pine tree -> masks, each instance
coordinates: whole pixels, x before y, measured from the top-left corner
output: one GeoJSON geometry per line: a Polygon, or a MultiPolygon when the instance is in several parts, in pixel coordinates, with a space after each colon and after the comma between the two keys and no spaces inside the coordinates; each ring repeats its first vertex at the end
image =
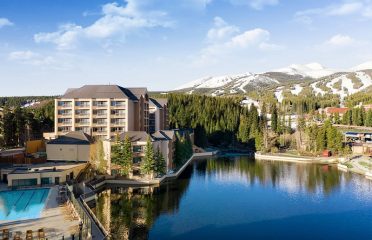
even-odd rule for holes
{"type": "Polygon", "coordinates": [[[278,113],[276,105],[275,104],[272,106],[271,113],[271,127],[272,131],[276,132],[277,134],[278,130],[278,113]]]}
{"type": "Polygon", "coordinates": [[[141,173],[144,174],[153,174],[155,169],[155,162],[154,151],[150,136],[148,136],[145,150],[145,154],[144,159],[141,166],[141,173]]]}
{"type": "Polygon", "coordinates": [[[162,176],[162,175],[166,174],[166,163],[164,158],[161,152],[160,151],[159,146],[155,154],[155,166],[156,172],[158,176],[162,176]]]}
{"type": "Polygon", "coordinates": [[[122,174],[125,175],[129,175],[129,174],[132,170],[133,161],[133,157],[132,146],[129,136],[125,136],[125,138],[123,144],[123,152],[122,159],[120,162],[120,163],[122,170],[122,174]]]}
{"type": "Polygon", "coordinates": [[[16,133],[16,125],[14,119],[14,115],[10,110],[8,107],[5,107],[3,111],[3,118],[2,131],[4,140],[4,144],[7,146],[15,146],[17,141],[16,138],[15,131],[16,133]]]}
{"type": "Polygon", "coordinates": [[[19,106],[15,108],[14,112],[15,130],[16,143],[18,146],[22,146],[24,145],[25,137],[24,139],[25,133],[25,119],[23,110],[22,110],[19,106]]]}

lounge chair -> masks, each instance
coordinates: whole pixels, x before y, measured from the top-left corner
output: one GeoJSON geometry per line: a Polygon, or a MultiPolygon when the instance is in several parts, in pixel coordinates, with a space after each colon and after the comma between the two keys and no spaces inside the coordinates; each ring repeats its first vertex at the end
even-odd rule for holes
{"type": "Polygon", "coordinates": [[[26,233],[26,240],[33,240],[33,234],[32,230],[27,230],[26,233]]]}
{"type": "Polygon", "coordinates": [[[10,229],[3,229],[2,232],[2,239],[5,240],[9,240],[9,235],[10,237],[9,230],[10,229]]]}
{"type": "Polygon", "coordinates": [[[45,238],[46,240],[45,235],[43,227],[42,229],[39,229],[38,232],[38,239],[41,240],[45,240],[45,238]]]}
{"type": "Polygon", "coordinates": [[[16,232],[18,233],[15,234],[13,239],[16,240],[21,240],[20,233],[16,232]]]}

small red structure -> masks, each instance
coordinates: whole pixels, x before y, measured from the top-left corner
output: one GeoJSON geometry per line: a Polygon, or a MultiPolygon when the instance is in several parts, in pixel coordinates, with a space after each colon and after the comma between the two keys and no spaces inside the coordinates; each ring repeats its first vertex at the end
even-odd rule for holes
{"type": "Polygon", "coordinates": [[[325,157],[330,157],[332,155],[331,152],[332,151],[327,150],[325,150],[322,152],[322,156],[325,157]]]}

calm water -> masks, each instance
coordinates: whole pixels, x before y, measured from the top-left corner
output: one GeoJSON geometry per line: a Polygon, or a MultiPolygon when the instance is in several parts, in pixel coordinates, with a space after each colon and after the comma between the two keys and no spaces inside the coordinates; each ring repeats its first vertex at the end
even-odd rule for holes
{"type": "Polygon", "coordinates": [[[179,179],[157,188],[115,188],[107,189],[100,193],[93,210],[106,228],[111,232],[113,239],[234,239],[372,239],[372,182],[359,175],[344,173],[331,166],[311,165],[288,163],[254,161],[245,157],[235,157],[204,160],[199,160],[190,165],[179,179]]]}

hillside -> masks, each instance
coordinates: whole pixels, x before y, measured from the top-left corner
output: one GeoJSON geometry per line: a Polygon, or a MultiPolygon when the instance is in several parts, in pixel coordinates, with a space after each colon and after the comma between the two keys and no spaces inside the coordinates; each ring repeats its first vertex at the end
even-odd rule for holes
{"type": "Polygon", "coordinates": [[[314,95],[323,96],[329,94],[337,95],[342,102],[348,96],[370,88],[372,85],[372,62],[367,62],[348,69],[338,71],[324,67],[320,64],[316,63],[312,63],[304,65],[293,64],[287,67],[260,74],[250,73],[220,76],[211,76],[195,80],[181,86],[174,90],[175,92],[198,93],[215,96],[242,94],[243,95],[248,95],[253,92],[271,92],[280,103],[287,95],[299,95],[303,92],[314,95]]]}

